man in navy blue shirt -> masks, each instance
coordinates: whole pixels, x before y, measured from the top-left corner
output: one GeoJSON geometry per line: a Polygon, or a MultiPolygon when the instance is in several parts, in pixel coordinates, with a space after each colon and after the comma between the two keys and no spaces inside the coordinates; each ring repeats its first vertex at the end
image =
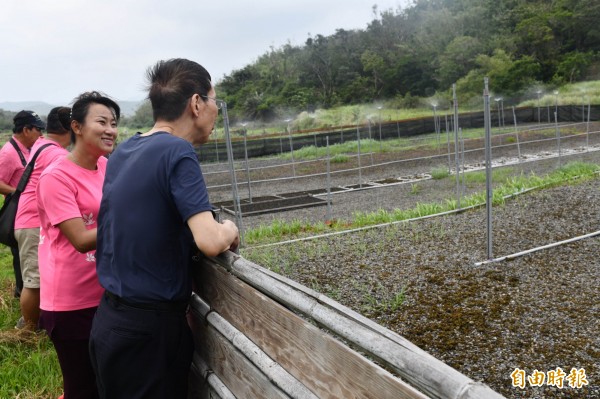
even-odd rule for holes
{"type": "Polygon", "coordinates": [[[219,107],[209,73],[200,65],[184,58],[159,62],[148,71],[149,93],[155,124],[149,132],[136,135],[120,145],[109,159],[98,220],[98,235],[96,256],[99,281],[106,291],[95,316],[90,339],[90,354],[97,378],[101,398],[187,398],[187,378],[193,354],[193,342],[185,314],[191,291],[190,255],[198,248],[206,255],[213,256],[238,246],[240,233],[234,223],[228,220],[219,224],[213,217],[204,180],[193,146],[205,143],[213,130],[219,107]]]}

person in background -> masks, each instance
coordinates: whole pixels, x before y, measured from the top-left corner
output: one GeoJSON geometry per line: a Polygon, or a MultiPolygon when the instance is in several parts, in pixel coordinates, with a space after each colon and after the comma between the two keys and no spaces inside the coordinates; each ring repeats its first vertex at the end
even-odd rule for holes
{"type": "MultiPolygon", "coordinates": [[[[30,149],[40,136],[45,128],[45,124],[34,111],[24,110],[17,113],[13,119],[14,124],[12,137],[0,150],[0,193],[6,197],[6,195],[14,192],[23,173],[28,159],[30,149]]],[[[13,266],[16,282],[14,294],[15,297],[20,297],[23,285],[18,246],[10,247],[13,258],[13,266]]]]}
{"type": "Polygon", "coordinates": [[[99,216],[97,258],[97,270],[100,283],[106,291],[94,319],[90,340],[90,354],[95,371],[101,398],[187,398],[187,380],[193,354],[193,341],[185,314],[192,293],[191,254],[200,249],[205,255],[212,256],[237,247],[240,233],[234,223],[228,220],[220,224],[213,217],[206,187],[193,145],[206,143],[214,127],[219,107],[209,73],[198,63],[183,59],[173,59],[159,62],[148,70],[150,100],[155,124],[149,132],[137,134],[119,145],[109,159],[99,216]]]}
{"type": "Polygon", "coordinates": [[[15,222],[15,235],[19,248],[20,266],[23,282],[23,287],[20,298],[20,303],[23,327],[30,330],[34,331],[38,328],[40,293],[40,284],[38,263],[39,223],[36,190],[40,175],[53,161],[68,154],[66,148],[70,143],[70,115],[71,109],[67,107],[56,107],[51,110],[47,118],[47,137],[40,137],[31,148],[29,162],[39,148],[46,144],[52,144],[42,150],[36,161],[28,183],[20,197],[15,222]]]}
{"type": "Polygon", "coordinates": [[[53,163],[41,173],[36,191],[40,224],[38,257],[40,277],[40,327],[46,330],[55,347],[63,377],[64,395],[66,399],[96,398],[98,394],[94,373],[90,362],[88,344],[92,320],[103,291],[97,280],[95,256],[97,220],[107,160],[104,156],[112,151],[117,137],[117,125],[120,115],[120,107],[112,100],[99,92],[89,92],[79,95],[72,107],[70,130],[74,143],[71,153],[53,163]]]}

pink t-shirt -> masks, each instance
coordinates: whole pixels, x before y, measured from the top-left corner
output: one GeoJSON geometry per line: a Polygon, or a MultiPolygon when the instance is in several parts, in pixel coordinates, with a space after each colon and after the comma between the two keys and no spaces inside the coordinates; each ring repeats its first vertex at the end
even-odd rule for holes
{"type": "Polygon", "coordinates": [[[101,156],[98,162],[98,168],[93,171],[80,167],[65,157],[54,162],[42,172],[37,187],[38,209],[40,221],[40,242],[38,250],[38,258],[40,274],[40,308],[47,311],[66,311],[83,309],[98,306],[103,290],[98,281],[96,271],[95,250],[83,254],[78,252],[56,225],[70,219],[82,217],[87,229],[97,228],[97,217],[100,204],[107,159],[101,156]]]}
{"type": "Polygon", "coordinates": [[[52,162],[58,158],[64,157],[69,152],[57,143],[44,137],[40,137],[31,148],[30,155],[27,161],[29,163],[37,150],[43,145],[51,143],[52,145],[43,149],[36,160],[33,170],[28,183],[20,197],[15,222],[15,229],[35,228],[40,226],[37,203],[36,190],[39,178],[41,174],[52,162]]]}
{"type": "MultiPolygon", "coordinates": [[[[8,140],[0,150],[0,181],[4,182],[4,183],[16,188],[17,185],[25,169],[19,156],[12,144],[8,140]]],[[[25,159],[27,160],[30,151],[21,144],[22,143],[13,136],[18,146],[21,150],[25,159]]]]}

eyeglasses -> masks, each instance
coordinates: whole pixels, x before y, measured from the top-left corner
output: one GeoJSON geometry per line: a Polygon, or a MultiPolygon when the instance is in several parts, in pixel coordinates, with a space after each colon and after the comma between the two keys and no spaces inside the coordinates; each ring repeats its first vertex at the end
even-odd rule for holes
{"type": "Polygon", "coordinates": [[[40,134],[44,132],[42,131],[45,130],[37,126],[33,126],[32,124],[29,129],[31,130],[36,129],[40,134]]]}
{"type": "Polygon", "coordinates": [[[224,101],[211,96],[203,95],[199,95],[202,97],[206,99],[209,99],[214,101],[216,105],[217,109],[221,109],[224,103],[224,101]]]}

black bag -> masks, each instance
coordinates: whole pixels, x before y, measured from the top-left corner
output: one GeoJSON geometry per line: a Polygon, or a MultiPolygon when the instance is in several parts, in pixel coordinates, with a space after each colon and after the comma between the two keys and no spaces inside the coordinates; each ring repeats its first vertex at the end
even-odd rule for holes
{"type": "Polygon", "coordinates": [[[17,247],[17,243],[14,234],[14,226],[18,203],[20,195],[21,194],[16,192],[8,194],[5,198],[4,203],[0,211],[0,242],[10,247],[17,247]]]}
{"type": "Polygon", "coordinates": [[[0,243],[4,244],[10,247],[17,247],[18,245],[14,235],[14,227],[18,204],[21,193],[23,192],[28,182],[34,167],[36,159],[43,149],[54,144],[48,143],[38,149],[31,160],[27,165],[23,174],[17,186],[16,191],[6,196],[2,207],[0,210],[0,243]]]}

